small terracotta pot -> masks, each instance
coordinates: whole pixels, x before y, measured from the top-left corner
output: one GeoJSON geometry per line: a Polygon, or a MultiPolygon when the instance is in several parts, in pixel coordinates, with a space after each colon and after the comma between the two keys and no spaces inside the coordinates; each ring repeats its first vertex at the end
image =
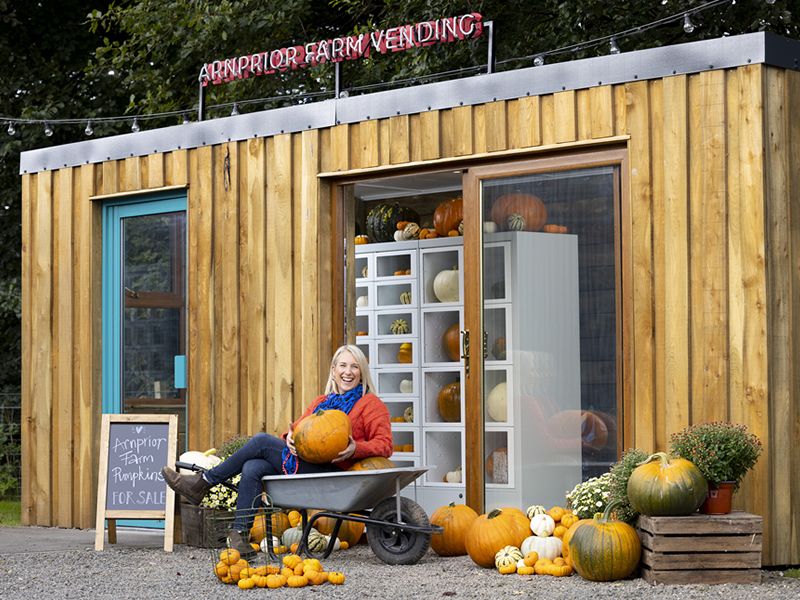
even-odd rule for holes
{"type": "Polygon", "coordinates": [[[707,496],[700,508],[700,512],[706,514],[727,514],[731,512],[732,506],[732,499],[734,491],[735,482],[721,482],[717,484],[709,483],[707,496]]]}

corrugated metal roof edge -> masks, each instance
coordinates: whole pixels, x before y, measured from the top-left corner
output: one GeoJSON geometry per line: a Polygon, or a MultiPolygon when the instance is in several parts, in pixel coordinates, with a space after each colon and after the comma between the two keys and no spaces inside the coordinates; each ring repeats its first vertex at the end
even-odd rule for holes
{"type": "Polygon", "coordinates": [[[482,75],[288,107],[78,142],[22,152],[20,162],[20,174],[31,173],[125,158],[313,129],[388,117],[551,93],[606,85],[757,64],[800,70],[800,41],[764,32],[714,39],[482,75]]]}

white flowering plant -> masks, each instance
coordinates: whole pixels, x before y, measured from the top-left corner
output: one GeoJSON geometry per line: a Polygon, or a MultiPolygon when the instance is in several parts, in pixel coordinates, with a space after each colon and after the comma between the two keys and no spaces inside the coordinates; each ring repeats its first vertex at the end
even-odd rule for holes
{"type": "MultiPolygon", "coordinates": [[[[201,506],[214,509],[226,510],[231,511],[235,509],[238,495],[237,492],[221,484],[219,484],[210,489],[201,502],[201,506]]],[[[230,480],[233,485],[238,485],[242,475],[238,474],[230,480]]]]}
{"type": "Polygon", "coordinates": [[[586,519],[594,517],[595,513],[604,511],[610,499],[612,482],[610,473],[606,473],[599,477],[593,477],[584,482],[577,484],[566,496],[568,507],[572,509],[579,518],[586,519]]]}

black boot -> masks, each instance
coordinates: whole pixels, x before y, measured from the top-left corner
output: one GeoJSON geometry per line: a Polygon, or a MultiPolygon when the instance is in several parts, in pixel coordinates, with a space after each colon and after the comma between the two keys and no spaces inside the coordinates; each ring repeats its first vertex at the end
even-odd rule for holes
{"type": "Polygon", "coordinates": [[[176,492],[182,495],[191,503],[195,505],[199,505],[212,485],[202,478],[202,474],[197,473],[187,474],[182,474],[169,467],[164,467],[161,472],[168,485],[176,492]]]}

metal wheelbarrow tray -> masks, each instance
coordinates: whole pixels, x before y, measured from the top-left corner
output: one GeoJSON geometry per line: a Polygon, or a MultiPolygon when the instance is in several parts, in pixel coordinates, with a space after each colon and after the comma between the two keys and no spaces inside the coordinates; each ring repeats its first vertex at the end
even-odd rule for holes
{"type": "MultiPolygon", "coordinates": [[[[405,467],[399,468],[359,471],[347,471],[313,474],[300,474],[288,476],[266,476],[261,479],[272,506],[297,509],[302,515],[303,534],[297,552],[314,555],[308,548],[308,536],[318,518],[329,517],[337,520],[328,545],[320,557],[327,558],[332,551],[343,520],[365,523],[368,543],[376,556],[388,564],[414,564],[428,551],[431,534],[441,532],[441,527],[432,526],[424,509],[411,499],[400,496],[400,491],[427,471],[427,467],[405,467]],[[309,518],[308,509],[322,510],[309,518]]],[[[267,543],[271,547],[271,534],[267,543]]]]}

